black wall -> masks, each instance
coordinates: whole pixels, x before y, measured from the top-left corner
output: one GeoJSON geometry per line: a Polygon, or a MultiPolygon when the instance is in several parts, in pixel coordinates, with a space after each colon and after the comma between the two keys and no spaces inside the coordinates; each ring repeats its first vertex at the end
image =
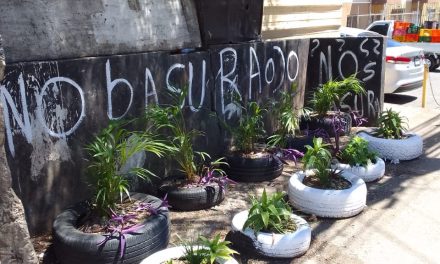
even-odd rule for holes
{"type": "MultiPolygon", "coordinates": [[[[206,135],[196,140],[196,149],[209,152],[216,157],[228,149],[229,137],[220,124],[219,120],[230,122],[236,118],[236,110],[230,105],[233,94],[239,95],[243,101],[258,101],[262,103],[279,96],[280,92],[294,83],[298,85],[295,103],[299,108],[303,105],[305,94],[329,78],[329,71],[333,78],[340,77],[338,66],[340,61],[342,75],[347,76],[358,70],[358,77],[364,80],[369,96],[357,101],[350,97],[345,100],[350,107],[359,110],[373,120],[382,105],[382,39],[376,39],[323,39],[304,39],[260,43],[211,46],[208,50],[184,54],[174,54],[167,52],[157,52],[66,60],[12,64],[7,66],[5,79],[0,86],[0,95],[4,108],[9,163],[12,171],[14,189],[23,201],[30,230],[33,234],[49,230],[54,216],[67,206],[88,197],[87,179],[84,171],[87,164],[83,148],[111,119],[136,117],[142,115],[146,105],[157,103],[162,104],[170,103],[168,92],[188,87],[190,92],[184,104],[188,124],[203,131],[206,135]],[[354,57],[358,64],[355,68],[354,57]]],[[[163,161],[148,157],[146,164],[160,175],[173,173],[163,161]]],[[[269,112],[267,125],[269,132],[274,121],[269,112]]]]}
{"type": "MultiPolygon", "coordinates": [[[[8,159],[12,171],[14,188],[24,203],[29,227],[33,234],[49,230],[54,216],[67,206],[88,197],[87,179],[84,172],[87,164],[83,148],[111,119],[136,117],[141,115],[146,105],[156,103],[163,104],[170,103],[167,92],[187,87],[192,89],[184,102],[188,124],[203,131],[206,135],[196,140],[196,149],[206,151],[215,156],[227,151],[229,139],[219,123],[219,118],[229,123],[236,115],[234,109],[228,106],[231,101],[231,93],[239,93],[244,101],[255,100],[263,103],[272,98],[277,98],[278,93],[293,83],[297,83],[299,87],[304,87],[308,54],[309,40],[291,40],[276,42],[213,46],[209,50],[185,54],[174,54],[167,52],[160,52],[54,61],[21,63],[8,65],[5,78],[0,87],[0,97],[4,106],[8,159]]],[[[160,175],[172,173],[160,160],[147,159],[147,164],[160,175]]],[[[302,104],[303,93],[301,88],[297,96],[297,104],[302,104]]]]}
{"type": "Polygon", "coordinates": [[[374,124],[383,104],[383,71],[382,67],[383,63],[383,38],[379,37],[370,38],[360,37],[358,38],[341,38],[337,39],[331,38],[310,39],[308,67],[307,72],[306,99],[306,106],[312,95],[313,91],[320,85],[331,79],[340,80],[353,74],[362,81],[364,86],[367,91],[367,95],[355,96],[348,94],[343,98],[343,110],[347,111],[352,110],[367,118],[370,125],[374,124]]]}

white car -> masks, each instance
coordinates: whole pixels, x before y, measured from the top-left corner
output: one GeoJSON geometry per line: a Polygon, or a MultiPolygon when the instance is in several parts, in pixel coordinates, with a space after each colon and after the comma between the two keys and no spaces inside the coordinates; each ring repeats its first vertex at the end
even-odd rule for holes
{"type": "MultiPolygon", "coordinates": [[[[387,45],[385,53],[386,58],[384,82],[384,93],[393,93],[398,89],[413,88],[420,87],[423,81],[424,63],[424,54],[422,49],[408,46],[401,43],[385,37],[385,39],[387,45]]],[[[342,27],[340,30],[340,36],[345,37],[383,37],[383,36],[375,32],[354,28],[342,27]]]]}

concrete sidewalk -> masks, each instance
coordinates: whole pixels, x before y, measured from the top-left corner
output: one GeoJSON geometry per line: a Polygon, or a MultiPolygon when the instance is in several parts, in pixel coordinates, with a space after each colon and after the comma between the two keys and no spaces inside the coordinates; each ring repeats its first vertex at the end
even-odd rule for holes
{"type": "Polygon", "coordinates": [[[368,208],[358,216],[342,220],[324,220],[316,222],[313,226],[314,239],[311,247],[307,254],[293,262],[296,263],[440,263],[440,147],[440,111],[419,108],[403,107],[397,105],[385,104],[385,108],[392,108],[408,118],[410,130],[419,134],[424,138],[424,155],[415,160],[403,162],[399,164],[386,164],[386,173],[383,179],[377,182],[368,184],[368,195],[367,202],[368,208]]]}
{"type": "MultiPolygon", "coordinates": [[[[391,107],[408,117],[411,130],[421,135],[425,139],[424,155],[418,159],[397,164],[386,164],[386,174],[380,181],[368,184],[367,208],[359,215],[351,218],[338,220],[328,219],[317,219],[306,215],[305,218],[311,223],[313,231],[312,245],[307,253],[300,258],[285,260],[263,260],[242,254],[238,257],[242,263],[349,263],[440,263],[440,148],[440,111],[386,104],[384,108],[391,107]]],[[[287,167],[282,176],[273,181],[255,184],[238,184],[230,191],[222,204],[209,210],[193,212],[171,212],[172,230],[171,243],[179,243],[178,236],[183,239],[194,238],[198,233],[210,237],[215,233],[221,233],[224,237],[230,230],[231,219],[235,213],[248,208],[248,195],[260,194],[265,187],[269,191],[286,191],[290,172],[299,168],[287,167]]]]}

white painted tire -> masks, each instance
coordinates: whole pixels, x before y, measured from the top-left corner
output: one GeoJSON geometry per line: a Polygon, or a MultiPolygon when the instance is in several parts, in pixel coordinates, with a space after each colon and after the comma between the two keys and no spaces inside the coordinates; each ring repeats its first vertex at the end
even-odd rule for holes
{"type": "Polygon", "coordinates": [[[308,223],[300,217],[293,214],[291,216],[293,220],[297,223],[298,228],[294,233],[278,234],[259,232],[256,234],[250,227],[243,230],[243,226],[248,216],[248,210],[239,213],[234,216],[232,222],[232,229],[235,231],[239,231],[251,239],[255,248],[256,248],[259,253],[269,257],[286,258],[290,258],[304,254],[309,249],[311,238],[311,229],[308,223]]]}
{"type": "MultiPolygon", "coordinates": [[[[176,246],[178,247],[173,247],[162,250],[157,252],[142,260],[140,264],[161,264],[165,262],[173,259],[177,259],[184,256],[185,254],[185,247],[183,246],[176,246]]],[[[217,263],[222,264],[238,264],[238,263],[235,259],[231,259],[226,261],[222,260],[216,260],[217,263]]]]}
{"type": "Polygon", "coordinates": [[[312,173],[311,171],[301,171],[293,174],[289,181],[288,192],[290,203],[296,208],[304,212],[322,217],[341,218],[353,216],[361,212],[366,205],[367,188],[365,182],[361,179],[353,174],[348,172],[342,171],[341,175],[346,179],[351,182],[352,186],[350,188],[341,190],[326,190],[309,187],[303,184],[304,177],[312,173]]]}
{"type": "Polygon", "coordinates": [[[366,166],[353,166],[353,167],[348,164],[339,163],[332,165],[332,168],[349,172],[355,175],[360,178],[366,182],[369,182],[377,180],[383,177],[385,172],[385,163],[381,158],[377,157],[376,159],[376,163],[372,164],[372,163],[366,166]]]}
{"type": "Polygon", "coordinates": [[[375,137],[367,133],[363,132],[359,132],[358,135],[368,141],[368,148],[373,151],[377,152],[380,157],[386,160],[390,160],[396,162],[400,160],[411,160],[416,158],[423,154],[423,139],[419,135],[412,133],[408,133],[406,134],[408,137],[404,139],[387,139],[375,137]]]}

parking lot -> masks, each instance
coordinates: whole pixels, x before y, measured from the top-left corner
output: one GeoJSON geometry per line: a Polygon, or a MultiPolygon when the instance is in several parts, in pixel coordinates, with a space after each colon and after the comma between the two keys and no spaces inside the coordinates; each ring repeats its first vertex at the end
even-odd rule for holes
{"type": "MultiPolygon", "coordinates": [[[[404,106],[421,107],[422,103],[422,86],[417,86],[409,90],[397,90],[394,94],[385,94],[385,102],[388,103],[403,105],[404,106]]],[[[429,72],[429,77],[427,82],[426,97],[426,108],[433,109],[440,109],[440,68],[439,68],[433,72],[429,72]]]]}

